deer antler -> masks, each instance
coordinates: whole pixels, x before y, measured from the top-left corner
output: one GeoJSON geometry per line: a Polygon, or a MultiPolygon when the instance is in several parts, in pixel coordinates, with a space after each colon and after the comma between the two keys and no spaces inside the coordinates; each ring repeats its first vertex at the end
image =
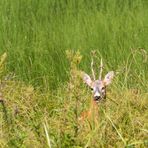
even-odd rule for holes
{"type": "Polygon", "coordinates": [[[92,58],[91,67],[93,79],[95,80],[95,73],[93,67],[94,64],[93,57],[92,58]]]}
{"type": "Polygon", "coordinates": [[[103,65],[102,58],[101,57],[100,68],[99,66],[100,70],[99,79],[100,81],[102,77],[103,65]]]}

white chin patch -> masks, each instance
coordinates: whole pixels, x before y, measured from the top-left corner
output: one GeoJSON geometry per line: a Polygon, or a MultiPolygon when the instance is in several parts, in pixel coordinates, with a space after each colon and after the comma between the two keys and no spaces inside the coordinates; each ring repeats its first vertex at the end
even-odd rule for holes
{"type": "Polygon", "coordinates": [[[100,97],[101,96],[99,92],[96,92],[94,95],[94,97],[100,97]]]}

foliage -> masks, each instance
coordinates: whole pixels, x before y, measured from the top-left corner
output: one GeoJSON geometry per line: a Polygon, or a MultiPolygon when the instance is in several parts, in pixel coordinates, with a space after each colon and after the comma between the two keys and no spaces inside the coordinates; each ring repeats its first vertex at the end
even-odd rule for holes
{"type": "Polygon", "coordinates": [[[113,147],[126,147],[130,146],[143,147],[147,145],[147,140],[146,138],[148,126],[146,122],[147,118],[147,100],[148,94],[139,89],[129,89],[114,87],[108,91],[107,101],[105,102],[106,110],[101,103],[98,105],[99,111],[98,125],[94,125],[86,120],[84,122],[80,122],[79,118],[82,112],[89,109],[91,96],[91,92],[84,87],[81,76],[82,76],[83,72],[79,70],[78,66],[82,58],[79,52],[67,51],[67,55],[70,65],[70,77],[69,81],[57,89],[56,93],[42,92],[33,86],[24,84],[23,82],[11,79],[1,79],[1,93],[4,95],[1,95],[1,137],[0,143],[1,147],[42,147],[46,146],[53,147],[104,147],[108,146],[113,147]],[[4,104],[2,104],[3,100],[4,104]]]}
{"type": "Polygon", "coordinates": [[[0,61],[0,147],[56,147],[60,148],[71,147],[75,148],[86,147],[148,147],[148,141],[147,136],[148,130],[147,113],[148,95],[147,91],[148,85],[147,81],[148,77],[148,44],[147,40],[148,28],[148,0],[91,0],[64,0],[60,1],[52,0],[0,0],[0,53],[3,54],[0,61]],[[79,118],[83,112],[89,109],[91,97],[91,92],[83,83],[82,78],[83,70],[90,74],[90,52],[95,49],[96,51],[95,63],[99,63],[101,56],[104,64],[104,75],[108,70],[113,70],[117,73],[112,85],[107,90],[107,98],[105,104],[98,104],[99,111],[98,124],[94,125],[88,121],[80,122],[79,118]],[[8,56],[8,62],[5,61],[8,56]]]}
{"type": "MultiPolygon", "coordinates": [[[[67,68],[68,70],[68,62],[65,54],[65,50],[70,49],[74,50],[79,49],[84,58],[81,67],[87,71],[89,70],[90,59],[89,55],[91,50],[96,49],[98,54],[103,57],[108,68],[115,69],[122,67],[126,67],[126,62],[132,53],[131,49],[138,49],[136,50],[144,49],[147,53],[148,46],[147,42],[148,26],[148,1],[146,0],[117,0],[74,0],[70,1],[64,0],[60,1],[52,0],[12,0],[0,0],[0,35],[0,45],[1,53],[7,51],[9,58],[8,64],[9,71],[16,73],[18,79],[23,80],[32,84],[35,86],[43,86],[41,87],[48,90],[57,88],[59,84],[68,79],[67,68]]],[[[136,63],[133,64],[131,68],[132,75],[136,76],[140,74],[142,78],[147,78],[147,64],[143,63],[143,59],[141,55],[136,57],[136,63]]],[[[132,85],[136,79],[130,77],[127,79],[132,81],[127,85],[132,85]]],[[[124,80],[122,80],[123,84],[124,80]]]]}

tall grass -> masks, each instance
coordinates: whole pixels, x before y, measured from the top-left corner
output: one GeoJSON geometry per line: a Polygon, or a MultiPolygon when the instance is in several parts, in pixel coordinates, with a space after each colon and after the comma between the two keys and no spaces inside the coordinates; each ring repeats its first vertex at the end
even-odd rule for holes
{"type": "MultiPolygon", "coordinates": [[[[69,81],[55,91],[57,93],[51,93],[50,91],[42,92],[38,89],[30,85],[27,85],[20,81],[13,80],[11,77],[6,79],[4,66],[1,65],[1,89],[1,93],[4,94],[0,96],[0,112],[1,110],[0,119],[1,119],[0,126],[0,147],[5,147],[59,147],[63,148],[68,147],[107,147],[105,146],[114,147],[146,147],[148,143],[147,138],[147,100],[148,94],[138,87],[130,88],[121,87],[115,83],[111,88],[107,90],[107,98],[106,102],[98,103],[98,116],[95,125],[93,122],[85,120],[81,121],[79,120],[82,112],[88,110],[90,105],[91,94],[90,90],[86,89],[83,84],[81,76],[82,72],[79,68],[79,64],[82,58],[79,52],[67,51],[70,67],[69,81]]],[[[4,54],[1,59],[3,65],[4,63],[4,58],[6,54],[4,54]]]]}
{"type": "MultiPolygon", "coordinates": [[[[145,0],[136,0],[132,1],[128,0],[121,1],[113,0],[110,1],[106,0],[95,0],[91,1],[87,0],[75,0],[71,1],[63,0],[59,1],[53,0],[19,0],[21,1],[13,0],[1,0],[0,3],[0,45],[1,53],[7,50],[9,57],[9,61],[8,66],[10,70],[15,72],[19,78],[36,85],[41,85],[48,89],[52,88],[55,89],[58,85],[60,83],[68,79],[67,72],[68,64],[65,55],[65,50],[70,49],[75,50],[79,49],[84,58],[84,62],[81,64],[82,68],[88,71],[89,69],[89,54],[91,49],[97,49],[98,53],[104,58],[107,67],[115,69],[126,66],[126,62],[131,52],[131,48],[133,49],[144,48],[146,51],[148,47],[147,39],[148,29],[148,2],[145,0]]],[[[146,78],[146,72],[147,68],[146,64],[142,63],[142,56],[138,55],[136,58],[137,62],[133,64],[132,69],[133,73],[139,74],[146,78]]]]}
{"type": "Polygon", "coordinates": [[[148,0],[142,0],[66,0],[0,0],[0,54],[6,52],[8,59],[5,66],[4,62],[6,55],[5,53],[1,59],[0,68],[0,78],[1,82],[0,89],[0,114],[0,147],[92,147],[145,147],[148,145],[147,134],[148,125],[147,124],[147,101],[148,95],[147,91],[148,85],[147,81],[148,77],[148,40],[147,36],[148,32],[148,0]],[[88,109],[91,96],[91,92],[84,86],[80,76],[82,69],[90,75],[90,51],[96,50],[95,64],[96,72],[100,62],[100,58],[103,58],[104,68],[103,75],[109,70],[114,70],[117,74],[112,86],[107,91],[107,100],[105,104],[106,108],[104,108],[104,104],[99,104],[99,120],[98,125],[94,126],[86,121],[81,124],[78,119],[82,112],[88,109]],[[65,52],[68,56],[67,60],[65,52]]]}

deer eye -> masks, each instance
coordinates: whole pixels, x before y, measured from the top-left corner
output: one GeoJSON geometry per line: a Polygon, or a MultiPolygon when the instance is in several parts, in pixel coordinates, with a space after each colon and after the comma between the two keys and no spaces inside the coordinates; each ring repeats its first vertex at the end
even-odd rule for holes
{"type": "Polygon", "coordinates": [[[92,92],[93,90],[92,86],[91,88],[90,88],[92,92]]]}

